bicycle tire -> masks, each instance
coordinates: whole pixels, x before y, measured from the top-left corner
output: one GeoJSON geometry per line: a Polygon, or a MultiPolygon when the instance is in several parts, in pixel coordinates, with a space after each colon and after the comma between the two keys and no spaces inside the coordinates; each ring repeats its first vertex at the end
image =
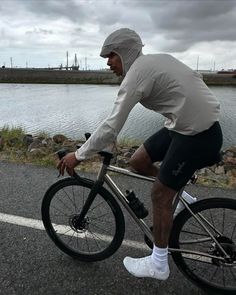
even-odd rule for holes
{"type": "MultiPolygon", "coordinates": [[[[181,272],[194,284],[205,291],[209,294],[236,294],[236,200],[223,198],[213,198],[199,201],[194,204],[190,205],[191,210],[195,213],[201,214],[216,227],[224,237],[220,237],[219,233],[213,234],[229,255],[229,252],[232,258],[231,263],[220,262],[216,259],[180,252],[171,252],[172,256],[175,263],[181,272]]],[[[213,241],[202,228],[187,209],[184,209],[174,220],[169,243],[169,248],[176,248],[180,249],[180,246],[185,249],[205,252],[217,256],[221,255],[219,249],[213,241]]],[[[209,226],[206,227],[211,230],[209,226]]]]}
{"type": "Polygon", "coordinates": [[[103,187],[100,189],[84,219],[82,228],[76,228],[72,225],[74,219],[81,209],[94,183],[93,181],[83,178],[77,179],[69,177],[59,181],[52,185],[46,192],[43,199],[41,209],[42,218],[45,229],[49,236],[58,248],[72,257],[82,261],[92,262],[105,259],[112,255],[120,246],[124,237],[125,227],[124,217],[119,205],[110,192],[103,187]]]}

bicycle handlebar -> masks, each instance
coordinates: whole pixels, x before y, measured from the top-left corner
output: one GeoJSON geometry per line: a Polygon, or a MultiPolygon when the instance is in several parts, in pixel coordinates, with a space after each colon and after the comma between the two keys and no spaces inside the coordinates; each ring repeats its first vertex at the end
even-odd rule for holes
{"type": "MultiPolygon", "coordinates": [[[[104,164],[109,165],[112,158],[113,158],[113,154],[105,151],[101,151],[97,153],[104,158],[103,161],[104,164]]],[[[59,150],[56,153],[58,157],[60,160],[70,152],[71,151],[67,148],[63,148],[59,150]]],[[[88,139],[91,135],[90,133],[89,133],[85,133],[85,137],[87,141],[88,139]]],[[[77,145],[76,148],[79,149],[80,147],[80,145],[77,145]]]]}
{"type": "Polygon", "coordinates": [[[63,149],[58,150],[56,153],[58,157],[60,160],[69,153],[69,149],[65,148],[61,148],[63,149]]]}
{"type": "MultiPolygon", "coordinates": [[[[110,162],[113,157],[113,154],[105,151],[102,151],[97,153],[104,158],[104,164],[108,164],[108,166],[110,162]]],[[[71,151],[67,148],[63,148],[59,150],[56,153],[58,157],[60,160],[70,152],[71,151]]]]}

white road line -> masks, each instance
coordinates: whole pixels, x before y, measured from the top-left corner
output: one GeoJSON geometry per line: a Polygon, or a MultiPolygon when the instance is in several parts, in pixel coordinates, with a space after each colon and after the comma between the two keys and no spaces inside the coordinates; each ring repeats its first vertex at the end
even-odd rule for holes
{"type": "MultiPolygon", "coordinates": [[[[13,215],[2,213],[0,213],[0,222],[12,224],[20,226],[22,226],[39,230],[45,230],[44,225],[43,227],[43,222],[40,220],[13,215]]],[[[146,244],[139,242],[131,240],[123,240],[122,245],[125,246],[137,249],[148,250],[148,248],[146,244]]],[[[67,228],[69,229],[70,228],[62,225],[56,225],[58,232],[65,233],[67,228]]],[[[104,235],[102,235],[96,234],[96,236],[102,239],[107,240],[111,240],[111,237],[104,235]]],[[[74,235],[74,231],[72,232],[71,230],[71,234],[69,231],[66,235],[74,235]]],[[[80,237],[81,239],[85,236],[81,235],[80,237]]],[[[91,237],[94,238],[94,237],[95,236],[91,237]]]]}

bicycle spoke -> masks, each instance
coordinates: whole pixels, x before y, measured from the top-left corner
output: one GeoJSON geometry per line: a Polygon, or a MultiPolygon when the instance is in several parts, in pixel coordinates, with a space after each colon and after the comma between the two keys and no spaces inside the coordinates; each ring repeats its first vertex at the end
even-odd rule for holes
{"type": "Polygon", "coordinates": [[[87,235],[85,235],[85,239],[88,251],[90,252],[90,248],[89,243],[87,237],[87,235]]]}
{"type": "Polygon", "coordinates": [[[217,270],[218,272],[218,267],[215,267],[215,270],[209,280],[212,282],[213,280],[216,276],[217,270]]]}
{"type": "MultiPolygon", "coordinates": [[[[79,213],[80,213],[89,195],[91,188],[86,186],[70,185],[61,188],[54,196],[50,204],[50,221],[53,231],[57,237],[59,244],[73,253],[79,253],[79,255],[86,255],[86,257],[101,253],[107,249],[108,249],[114,238],[117,233],[116,229],[117,227],[116,219],[114,217],[114,209],[117,205],[111,202],[111,205],[105,198],[99,194],[97,194],[84,218],[78,222],[79,213]]],[[[121,235],[121,236],[123,240],[123,235],[121,235]]]]}
{"type": "Polygon", "coordinates": [[[226,285],[225,282],[225,275],[224,268],[221,269],[223,273],[222,281],[223,279],[223,285],[225,286],[226,285]]]}
{"type": "MultiPolygon", "coordinates": [[[[203,226],[199,226],[198,220],[187,213],[178,222],[183,224],[178,228],[176,224],[174,231],[179,231],[178,241],[178,245],[184,248],[182,254],[174,253],[173,251],[173,257],[176,262],[177,266],[181,266],[181,270],[189,276],[198,284],[203,284],[208,286],[214,290],[226,290],[236,294],[236,263],[235,258],[226,261],[218,244],[222,247],[229,257],[235,250],[236,240],[236,210],[235,203],[226,199],[216,199],[210,200],[207,202],[201,202],[205,205],[202,211],[200,205],[193,207],[193,211],[196,210],[196,214],[204,225],[209,231],[213,235],[214,239],[206,232],[203,226]],[[184,250],[206,253],[206,256],[198,254],[184,252],[184,250]],[[197,212],[196,208],[199,208],[197,212]]],[[[227,292],[222,294],[228,294],[227,292]]]]}
{"type": "MultiPolygon", "coordinates": [[[[71,201],[69,202],[73,204],[73,202],[70,197],[68,193],[64,190],[63,191],[68,199],[71,201]]],[[[60,199],[59,198],[60,201],[63,205],[64,206],[69,210],[71,210],[70,207],[68,207],[66,203],[60,199]]]]}
{"type": "Polygon", "coordinates": [[[108,235],[110,234],[110,231],[107,230],[99,226],[94,224],[93,226],[95,229],[102,230],[102,232],[108,235]]]}
{"type": "Polygon", "coordinates": [[[94,232],[90,231],[88,232],[94,237],[94,241],[97,241],[95,242],[100,241],[104,242],[104,240],[100,237],[99,236],[99,235],[94,232]]]}
{"type": "MultiPolygon", "coordinates": [[[[97,240],[96,235],[94,235],[95,238],[93,240],[95,243],[98,249],[101,250],[102,249],[99,244],[98,239],[97,240]]],[[[93,235],[92,231],[91,234],[93,235]]],[[[102,241],[102,240],[101,239],[101,241],[102,241]]]]}
{"type": "Polygon", "coordinates": [[[185,230],[182,232],[188,234],[192,235],[196,235],[205,237],[209,237],[209,235],[205,233],[201,233],[190,231],[185,230]]]}
{"type": "Polygon", "coordinates": [[[77,208],[75,196],[74,188],[72,185],[72,189],[73,203],[75,208],[75,212],[78,212],[78,209],[77,208]]]}
{"type": "Polygon", "coordinates": [[[94,206],[90,208],[91,213],[93,211],[104,204],[105,202],[106,201],[101,201],[101,202],[94,207],[94,206]]]}
{"type": "Polygon", "coordinates": [[[104,217],[109,215],[109,213],[105,213],[96,217],[91,216],[93,217],[90,216],[90,217],[92,221],[96,221],[100,219],[104,218],[104,217]]]}
{"type": "MultiPolygon", "coordinates": [[[[70,215],[65,214],[64,210],[63,210],[59,208],[54,205],[52,205],[51,211],[53,208],[55,212],[56,211],[62,214],[60,215],[62,216],[67,216],[67,217],[70,215]]],[[[55,214],[54,215],[55,217],[55,214]]]]}
{"type": "Polygon", "coordinates": [[[231,237],[232,240],[235,232],[236,226],[236,222],[232,232],[231,237]]]}
{"type": "Polygon", "coordinates": [[[225,219],[225,209],[223,209],[223,214],[222,227],[222,233],[224,233],[224,229],[225,219]]]}
{"type": "Polygon", "coordinates": [[[211,209],[209,209],[210,219],[211,219],[211,223],[213,226],[214,227],[215,227],[214,220],[213,218],[211,209]]]}
{"type": "Polygon", "coordinates": [[[236,283],[236,273],[235,275],[230,267],[230,273],[231,273],[234,280],[236,283]]]}

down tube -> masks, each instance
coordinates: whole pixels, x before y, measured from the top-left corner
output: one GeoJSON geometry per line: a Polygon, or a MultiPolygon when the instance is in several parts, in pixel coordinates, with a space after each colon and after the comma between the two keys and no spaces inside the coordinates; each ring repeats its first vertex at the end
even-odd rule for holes
{"type": "Polygon", "coordinates": [[[126,198],[124,195],[109,175],[105,175],[105,182],[118,199],[126,209],[141,229],[147,236],[152,242],[153,240],[153,236],[151,231],[147,225],[143,220],[138,218],[129,206],[126,198]]]}

